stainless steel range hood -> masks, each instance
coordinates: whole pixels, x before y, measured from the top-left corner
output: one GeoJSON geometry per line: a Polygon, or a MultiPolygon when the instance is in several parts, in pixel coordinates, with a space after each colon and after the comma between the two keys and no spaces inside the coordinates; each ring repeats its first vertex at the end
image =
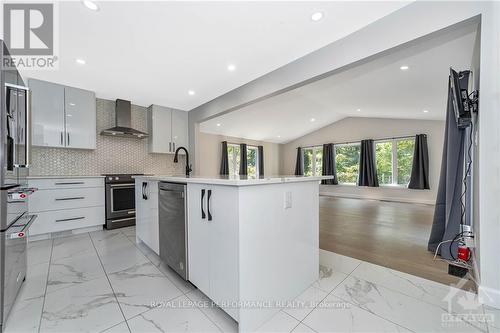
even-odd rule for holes
{"type": "Polygon", "coordinates": [[[142,132],[135,129],[131,128],[131,103],[132,102],[120,99],[116,99],[115,112],[116,126],[105,130],[101,131],[101,135],[112,136],[125,137],[141,139],[145,138],[149,136],[147,133],[142,132]]]}

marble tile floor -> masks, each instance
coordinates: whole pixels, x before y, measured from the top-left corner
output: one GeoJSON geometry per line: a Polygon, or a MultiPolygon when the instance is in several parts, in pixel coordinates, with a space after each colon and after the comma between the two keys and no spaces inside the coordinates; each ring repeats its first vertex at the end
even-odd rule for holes
{"type": "MultiPolygon", "coordinates": [[[[155,253],[141,243],[136,243],[134,226],[110,231],[105,230],[49,240],[30,242],[28,254],[28,276],[6,324],[4,332],[237,332],[237,323],[216,306],[212,306],[206,296],[163,264],[155,253]]],[[[260,328],[259,332],[471,332],[500,333],[500,311],[480,304],[473,293],[320,249],[320,278],[260,328]]]]}

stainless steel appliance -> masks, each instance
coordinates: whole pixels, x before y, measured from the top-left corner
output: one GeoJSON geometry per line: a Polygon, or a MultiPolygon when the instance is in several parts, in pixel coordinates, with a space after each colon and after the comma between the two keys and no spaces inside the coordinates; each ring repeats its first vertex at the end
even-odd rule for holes
{"type": "MultiPolygon", "coordinates": [[[[3,68],[0,72],[0,134],[0,272],[0,333],[4,329],[6,320],[26,275],[27,263],[27,242],[26,235],[31,224],[36,217],[27,214],[28,197],[35,189],[27,188],[27,176],[29,172],[30,142],[30,92],[16,69],[3,68]]],[[[0,64],[4,64],[5,58],[9,56],[4,43],[0,39],[0,64]]]]}
{"type": "Polygon", "coordinates": [[[188,277],[187,254],[187,215],[186,211],[187,207],[186,188],[186,184],[165,182],[159,182],[159,220],[160,258],[183,278],[187,281],[188,277]]]}
{"type": "Polygon", "coordinates": [[[135,183],[133,176],[139,174],[107,174],[105,176],[106,220],[105,229],[114,229],[122,227],[135,225],[135,183]]]}
{"type": "Polygon", "coordinates": [[[138,130],[131,128],[131,102],[126,100],[117,99],[115,103],[115,125],[117,126],[102,131],[100,135],[113,136],[125,137],[132,138],[143,139],[148,137],[148,134],[138,130]]]}

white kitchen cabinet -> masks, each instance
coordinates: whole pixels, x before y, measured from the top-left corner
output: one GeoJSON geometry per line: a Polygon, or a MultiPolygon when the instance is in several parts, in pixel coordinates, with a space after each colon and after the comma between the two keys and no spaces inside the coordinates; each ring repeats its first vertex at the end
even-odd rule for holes
{"type": "Polygon", "coordinates": [[[34,79],[30,79],[29,84],[32,94],[32,115],[33,123],[32,128],[33,136],[32,145],[37,146],[87,149],[95,149],[96,145],[96,102],[94,93],[86,90],[74,88],[34,79]]]}
{"type": "Polygon", "coordinates": [[[96,149],[96,102],[95,93],[93,92],[81,89],[69,87],[64,87],[65,97],[65,117],[66,147],[69,148],[92,149],[96,149]]]}
{"type": "Polygon", "coordinates": [[[159,255],[159,223],[158,200],[158,181],[146,181],[135,179],[136,223],[136,238],[143,242],[152,250],[159,255]]]}
{"type": "MultiPolygon", "coordinates": [[[[183,146],[187,148],[188,144],[188,112],[183,111],[156,105],[151,105],[148,109],[148,122],[149,144],[149,149],[150,153],[175,153],[176,148],[183,146]]],[[[184,154],[184,152],[179,153],[184,154]]]]}
{"type": "Polygon", "coordinates": [[[29,231],[30,236],[34,236],[64,231],[78,232],[78,229],[93,227],[94,229],[101,228],[105,221],[105,197],[104,181],[103,177],[63,178],[39,178],[38,177],[28,179],[28,186],[39,189],[29,197],[28,204],[28,209],[29,213],[38,216],[29,231]]]}
{"type": "Polygon", "coordinates": [[[64,106],[64,86],[42,81],[30,79],[29,84],[32,94],[32,145],[36,146],[57,147],[64,147],[65,125],[64,106]]]}
{"type": "MultiPolygon", "coordinates": [[[[189,280],[212,300],[221,304],[228,303],[238,299],[238,270],[238,187],[195,184],[188,184],[188,202],[193,204],[189,204],[188,215],[188,250],[189,280]]],[[[238,310],[234,307],[221,307],[237,321],[238,317],[238,310]]]]}

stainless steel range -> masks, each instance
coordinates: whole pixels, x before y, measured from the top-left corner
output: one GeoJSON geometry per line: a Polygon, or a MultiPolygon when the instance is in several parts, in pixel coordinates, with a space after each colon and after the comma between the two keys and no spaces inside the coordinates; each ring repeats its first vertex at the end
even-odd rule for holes
{"type": "Polygon", "coordinates": [[[106,208],[106,220],[105,229],[113,229],[135,225],[135,185],[134,180],[132,177],[140,174],[105,174],[106,208]]]}

